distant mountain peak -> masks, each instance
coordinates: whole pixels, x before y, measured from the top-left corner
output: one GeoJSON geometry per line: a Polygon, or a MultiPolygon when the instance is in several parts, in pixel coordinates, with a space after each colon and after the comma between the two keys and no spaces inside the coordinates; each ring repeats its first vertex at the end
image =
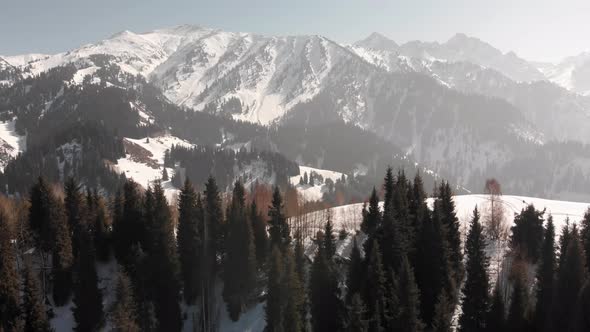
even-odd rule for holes
{"type": "Polygon", "coordinates": [[[398,50],[399,46],[396,42],[390,39],[382,34],[377,32],[373,32],[366,38],[356,42],[354,45],[357,46],[376,50],[393,51],[398,50]]]}

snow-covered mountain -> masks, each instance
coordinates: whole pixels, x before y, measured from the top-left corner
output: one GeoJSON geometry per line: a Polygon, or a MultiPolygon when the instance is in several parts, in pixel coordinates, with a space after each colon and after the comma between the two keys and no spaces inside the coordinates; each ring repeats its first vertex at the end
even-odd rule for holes
{"type": "MultiPolygon", "coordinates": [[[[68,84],[83,84],[85,80],[110,86],[136,88],[125,83],[131,80],[113,76],[128,74],[146,79],[174,104],[184,108],[265,125],[293,126],[305,131],[313,126],[342,121],[378,135],[404,152],[393,157],[406,156],[465,187],[477,189],[482,176],[508,174],[505,180],[517,186],[514,169],[525,169],[544,156],[554,156],[555,151],[565,151],[566,156],[542,176],[554,178],[571,179],[586,163],[584,147],[544,145],[552,141],[569,141],[590,142],[590,99],[566,90],[550,82],[538,82],[545,77],[535,66],[511,53],[504,53],[477,39],[459,34],[444,43],[411,42],[400,45],[377,33],[355,44],[343,46],[323,36],[263,36],[254,34],[229,32],[187,25],[143,33],[121,32],[101,41],[59,54],[4,57],[5,68],[14,68],[22,77],[32,77],[64,64],[73,64],[75,72],[68,84]],[[565,160],[573,164],[564,169],[565,160]]],[[[572,188],[551,184],[545,179],[535,193],[551,194],[569,192],[572,188]]],[[[282,142],[280,152],[295,160],[299,160],[302,147],[293,142],[282,142]]],[[[323,168],[325,152],[319,151],[302,163],[323,168]]],[[[149,125],[154,112],[146,111],[145,125],[149,125]]],[[[270,149],[277,149],[276,142],[270,142],[270,149]]],[[[354,171],[350,167],[339,171],[354,171]]]]}

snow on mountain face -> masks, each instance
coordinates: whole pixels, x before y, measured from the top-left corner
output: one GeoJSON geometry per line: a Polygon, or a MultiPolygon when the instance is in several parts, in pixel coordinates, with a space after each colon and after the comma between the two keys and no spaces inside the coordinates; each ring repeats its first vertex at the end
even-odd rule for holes
{"type": "Polygon", "coordinates": [[[584,95],[590,95],[590,53],[586,52],[572,57],[568,57],[558,64],[542,63],[538,63],[537,65],[540,71],[552,82],[574,92],[584,95]]]}
{"type": "Polygon", "coordinates": [[[281,37],[263,37],[255,35],[218,32],[197,41],[189,48],[180,51],[156,70],[152,78],[162,89],[167,97],[178,104],[209,112],[231,114],[234,118],[263,124],[267,124],[280,117],[296,104],[307,101],[318,93],[331,70],[343,59],[353,56],[338,45],[322,37],[316,36],[281,37]]]}
{"type": "Polygon", "coordinates": [[[380,35],[377,37],[373,34],[367,38],[354,44],[354,46],[380,53],[387,52],[393,52],[396,56],[389,56],[387,57],[395,62],[399,61],[398,57],[421,59],[421,60],[426,61],[426,65],[435,61],[444,62],[469,62],[487,68],[492,68],[502,73],[511,79],[520,82],[524,82],[535,81],[545,79],[545,77],[535,66],[520,58],[511,51],[505,54],[488,44],[476,38],[470,37],[463,34],[457,34],[445,43],[413,41],[398,46],[392,41],[380,35]],[[396,45],[395,49],[392,45],[396,45]]]}

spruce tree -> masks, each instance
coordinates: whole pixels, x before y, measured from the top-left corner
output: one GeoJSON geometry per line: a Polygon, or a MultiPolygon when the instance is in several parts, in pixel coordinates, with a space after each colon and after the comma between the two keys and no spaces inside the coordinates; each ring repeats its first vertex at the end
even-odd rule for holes
{"type": "Polygon", "coordinates": [[[204,245],[206,245],[205,252],[206,258],[209,263],[205,271],[212,275],[217,271],[218,265],[217,257],[219,257],[224,253],[225,232],[221,198],[215,178],[210,176],[206,182],[204,196],[204,225],[206,229],[203,232],[203,237],[204,245]]]}
{"type": "Polygon", "coordinates": [[[585,251],[586,259],[586,266],[590,271],[590,206],[585,213],[583,218],[581,222],[580,237],[583,247],[585,251]]]}
{"type": "Polygon", "coordinates": [[[420,318],[420,296],[419,291],[415,282],[413,270],[409,263],[407,257],[403,257],[400,269],[399,278],[399,302],[400,304],[399,331],[406,332],[419,332],[423,330],[424,325],[420,318]]]}
{"type": "Polygon", "coordinates": [[[199,264],[201,241],[199,231],[199,225],[202,224],[203,213],[199,203],[200,199],[188,178],[179,194],[178,209],[178,232],[177,236],[179,259],[181,267],[184,290],[184,298],[187,304],[193,304],[199,293],[200,287],[200,273],[199,264]]]}
{"type": "Polygon", "coordinates": [[[331,260],[333,259],[336,252],[336,238],[335,238],[333,226],[331,218],[331,214],[328,210],[328,215],[327,220],[324,226],[323,240],[321,245],[323,248],[326,259],[331,260]]]}
{"type": "Polygon", "coordinates": [[[361,286],[364,278],[363,271],[363,264],[360,250],[357,244],[356,236],[353,240],[353,246],[350,254],[348,268],[347,272],[346,287],[347,285],[346,301],[347,305],[351,305],[352,299],[355,294],[360,294],[361,290],[361,286]]]}
{"type": "MultiPolygon", "coordinates": [[[[436,206],[435,211],[438,215],[442,224],[446,230],[447,241],[449,252],[448,258],[453,272],[454,280],[456,284],[460,283],[463,277],[464,270],[462,265],[463,257],[461,249],[461,240],[459,226],[459,221],[456,215],[455,206],[452,195],[453,195],[450,185],[448,182],[443,181],[439,189],[439,196],[435,203],[436,206]]],[[[449,294],[453,296],[455,294],[449,294]]]]}
{"type": "Polygon", "coordinates": [[[587,280],[584,286],[580,292],[578,300],[576,307],[576,319],[575,319],[573,331],[577,332],[590,331],[590,315],[587,314],[590,312],[590,280],[587,280]]]}
{"type": "MultiPolygon", "coordinates": [[[[148,256],[150,261],[151,273],[150,277],[156,316],[158,320],[160,328],[169,331],[178,331],[182,328],[181,312],[179,304],[180,296],[179,264],[176,249],[176,244],[173,224],[171,219],[170,210],[162,187],[160,183],[156,182],[153,189],[153,207],[150,212],[146,211],[152,218],[152,228],[149,236],[154,242],[152,245],[153,250],[148,252],[148,256]]],[[[146,200],[148,196],[146,192],[146,200]]]]}
{"type": "Polygon", "coordinates": [[[529,298],[527,288],[524,280],[524,276],[517,276],[513,288],[507,320],[507,328],[511,331],[518,332],[523,331],[527,328],[528,320],[527,314],[528,312],[529,298]]]}
{"type": "Polygon", "coordinates": [[[552,216],[549,216],[544,234],[544,239],[541,251],[540,264],[537,270],[536,279],[536,298],[535,323],[537,331],[552,331],[552,307],[554,292],[556,264],[555,231],[552,216]]]}
{"type": "Polygon", "coordinates": [[[69,229],[72,233],[73,242],[72,243],[72,251],[74,259],[77,259],[79,249],[77,239],[78,239],[83,228],[87,227],[85,220],[86,214],[84,203],[85,201],[79,185],[75,179],[70,177],[66,181],[64,186],[65,198],[64,200],[65,212],[67,219],[69,229]]]}
{"type": "Polygon", "coordinates": [[[49,332],[51,329],[47,315],[44,301],[38,278],[33,269],[30,261],[26,261],[24,271],[23,296],[22,310],[23,318],[25,323],[24,330],[26,332],[49,332]]]}
{"type": "Polygon", "coordinates": [[[142,230],[146,227],[142,224],[143,214],[142,199],[138,185],[129,179],[123,186],[123,192],[118,192],[115,198],[114,204],[115,212],[114,210],[113,235],[113,245],[117,261],[121,264],[126,267],[131,259],[129,255],[133,246],[138,244],[144,235],[142,230]]]}
{"type": "Polygon", "coordinates": [[[300,332],[304,330],[305,323],[304,318],[301,314],[305,312],[303,307],[305,303],[304,288],[299,275],[297,271],[295,262],[292,251],[288,250],[285,256],[284,280],[283,282],[285,298],[285,302],[283,316],[283,330],[286,332],[300,332]]]}
{"type": "Polygon", "coordinates": [[[351,296],[351,300],[348,306],[347,322],[346,332],[368,332],[368,324],[364,317],[365,317],[366,313],[366,309],[358,292],[351,296]]]}
{"type": "Polygon", "coordinates": [[[283,332],[283,313],[285,297],[283,293],[283,283],[285,271],[281,251],[277,246],[273,246],[269,264],[268,283],[265,309],[266,327],[266,331],[271,332],[283,332]]]}
{"type": "Polygon", "coordinates": [[[438,211],[439,207],[435,204],[435,210],[432,214],[432,218],[428,218],[428,213],[422,224],[422,228],[418,238],[416,256],[416,278],[420,293],[420,309],[424,323],[428,326],[432,325],[435,314],[435,307],[444,289],[450,297],[456,293],[455,287],[454,276],[449,258],[449,249],[446,228],[441,221],[440,215],[438,211]]]}
{"type": "Polygon", "coordinates": [[[79,254],[76,260],[75,269],[75,279],[73,295],[73,304],[72,311],[76,324],[75,331],[92,331],[99,330],[102,324],[103,317],[102,294],[98,288],[98,280],[95,265],[95,254],[91,237],[86,227],[79,230],[78,246],[79,254]]]}
{"type": "Polygon", "coordinates": [[[369,236],[373,236],[380,224],[381,220],[381,213],[379,207],[379,199],[375,188],[374,186],[370,197],[368,209],[361,225],[361,230],[369,236]]]}
{"type": "Polygon", "coordinates": [[[312,326],[313,331],[337,331],[343,328],[343,304],[341,303],[337,277],[332,261],[327,258],[321,245],[314,258],[311,270],[310,285],[310,307],[312,326]]]}
{"type": "Polygon", "coordinates": [[[382,331],[385,326],[387,313],[386,312],[387,307],[386,296],[386,278],[381,259],[379,244],[375,241],[372,247],[372,253],[370,254],[364,286],[365,301],[368,305],[368,312],[370,320],[369,325],[369,331],[382,331]]]}
{"type": "Polygon", "coordinates": [[[267,252],[269,251],[268,244],[268,235],[266,229],[266,223],[265,221],[259,212],[255,199],[253,199],[250,206],[249,212],[249,216],[252,227],[254,238],[254,242],[256,250],[256,260],[259,266],[263,266],[266,261],[267,252]]]}
{"type": "Polygon", "coordinates": [[[52,253],[53,296],[54,302],[57,306],[62,306],[67,303],[72,291],[72,269],[74,261],[70,232],[64,211],[63,203],[56,198],[53,198],[50,203],[50,216],[52,224],[54,241],[52,253]]]}
{"type": "Polygon", "coordinates": [[[94,211],[91,215],[93,218],[93,238],[96,250],[97,259],[102,262],[107,262],[110,257],[110,238],[108,220],[108,214],[104,199],[95,194],[93,196],[93,202],[94,211]]]}
{"type": "Polygon", "coordinates": [[[572,229],[565,253],[562,256],[556,282],[556,295],[554,303],[554,315],[555,326],[565,329],[573,328],[572,324],[575,320],[576,305],[579,292],[582,288],[588,277],[588,272],[585,266],[586,258],[583,250],[578,231],[575,224],[572,229]]]}
{"type": "Polygon", "coordinates": [[[501,292],[499,279],[494,288],[494,289],[491,301],[491,305],[490,309],[487,314],[486,321],[486,326],[485,331],[488,332],[505,331],[505,305],[503,297],[501,292]]]}
{"type": "MultiPolygon", "coordinates": [[[[452,324],[452,320],[454,312],[454,304],[450,296],[448,295],[446,290],[443,290],[439,295],[435,306],[435,310],[432,327],[432,330],[436,332],[449,332],[453,331],[452,324]]],[[[475,331],[481,331],[479,330],[472,330],[475,331]]]]}
{"type": "Polygon", "coordinates": [[[123,332],[139,332],[140,328],[137,322],[138,313],[131,282],[129,278],[124,271],[120,268],[117,278],[117,283],[115,296],[115,300],[111,309],[111,323],[114,331],[123,332]]]}
{"type": "Polygon", "coordinates": [[[30,194],[29,225],[34,234],[36,242],[41,251],[50,252],[53,247],[52,231],[51,204],[54,199],[53,194],[44,178],[40,177],[35,185],[31,189],[30,194]]]}
{"type": "Polygon", "coordinates": [[[461,307],[462,311],[459,321],[460,326],[459,331],[482,331],[485,326],[485,320],[489,305],[489,280],[488,275],[489,259],[484,251],[486,245],[482,225],[479,220],[480,216],[477,208],[475,208],[466,242],[466,279],[463,288],[462,294],[463,294],[461,307]]]}
{"type": "Polygon", "coordinates": [[[17,328],[17,321],[20,313],[19,306],[19,280],[16,265],[16,253],[12,241],[12,232],[9,226],[7,214],[2,210],[0,213],[0,330],[11,331],[17,328]]]}
{"type": "Polygon", "coordinates": [[[529,205],[522,210],[520,214],[516,215],[514,219],[514,225],[512,228],[512,234],[510,242],[511,249],[518,255],[518,257],[526,259],[532,263],[536,263],[540,256],[543,239],[543,217],[544,211],[537,211],[533,205],[529,205]]]}
{"type": "Polygon", "coordinates": [[[275,188],[273,192],[272,202],[268,213],[269,217],[269,230],[271,246],[277,245],[283,250],[290,244],[291,240],[289,227],[286,216],[284,214],[284,208],[281,194],[278,187],[275,188]]]}
{"type": "Polygon", "coordinates": [[[227,304],[229,314],[231,319],[235,321],[239,318],[240,313],[244,311],[256,283],[256,261],[252,230],[247,214],[245,203],[245,191],[243,186],[238,180],[234,186],[231,204],[227,213],[229,226],[227,238],[226,251],[226,258],[224,264],[224,284],[223,297],[227,304]]]}

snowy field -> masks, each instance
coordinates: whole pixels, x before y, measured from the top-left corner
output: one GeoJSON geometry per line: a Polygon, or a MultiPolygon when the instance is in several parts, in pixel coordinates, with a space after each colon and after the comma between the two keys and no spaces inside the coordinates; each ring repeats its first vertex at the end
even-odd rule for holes
{"type": "Polygon", "coordinates": [[[335,182],[343,176],[343,173],[338,172],[334,171],[321,169],[305,166],[299,166],[300,174],[290,178],[290,183],[297,188],[298,191],[301,195],[304,201],[314,201],[321,200],[323,196],[324,192],[328,190],[327,186],[323,183],[318,183],[312,186],[307,184],[301,185],[299,184],[300,180],[304,175],[306,173],[310,175],[312,171],[320,175],[324,178],[324,182],[328,178],[335,182]]]}
{"type": "MultiPolygon", "coordinates": [[[[132,179],[145,188],[155,181],[161,179],[164,165],[164,157],[165,151],[175,145],[189,147],[194,146],[190,143],[174,136],[167,135],[158,137],[137,139],[125,138],[124,140],[142,149],[142,153],[147,155],[147,157],[141,157],[131,154],[127,151],[125,158],[118,159],[117,164],[117,169],[127,177],[132,179]]],[[[162,185],[164,189],[169,202],[173,201],[178,191],[170,181],[162,181],[162,185]]],[[[174,169],[166,168],[170,180],[174,173],[174,169]]]]}

